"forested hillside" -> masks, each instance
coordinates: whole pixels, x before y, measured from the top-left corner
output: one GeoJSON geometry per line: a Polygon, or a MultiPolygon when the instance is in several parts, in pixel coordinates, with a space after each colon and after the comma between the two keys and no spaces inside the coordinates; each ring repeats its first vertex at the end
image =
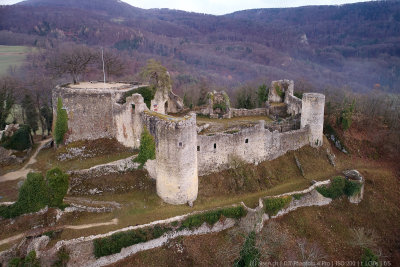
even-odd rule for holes
{"type": "Polygon", "coordinates": [[[94,0],[88,1],[66,0],[28,0],[12,6],[1,6],[0,11],[0,44],[52,47],[66,41],[109,47],[127,51],[141,66],[147,58],[155,57],[163,61],[169,68],[178,85],[205,76],[212,83],[222,86],[233,87],[248,81],[266,78],[271,79],[287,78],[306,81],[318,89],[347,86],[357,91],[365,91],[374,88],[399,93],[400,82],[400,1],[378,1],[337,6],[316,6],[281,9],[259,9],[242,11],[222,16],[217,16],[164,9],[139,9],[117,0],[94,0]]]}

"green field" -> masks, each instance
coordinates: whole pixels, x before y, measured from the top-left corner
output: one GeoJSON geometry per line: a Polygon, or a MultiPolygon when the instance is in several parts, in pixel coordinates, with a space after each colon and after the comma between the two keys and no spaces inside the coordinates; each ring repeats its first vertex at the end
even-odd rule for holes
{"type": "Polygon", "coordinates": [[[7,73],[8,71],[10,66],[20,66],[23,62],[30,49],[29,47],[23,46],[8,46],[0,45],[0,75],[8,74],[7,73]]]}

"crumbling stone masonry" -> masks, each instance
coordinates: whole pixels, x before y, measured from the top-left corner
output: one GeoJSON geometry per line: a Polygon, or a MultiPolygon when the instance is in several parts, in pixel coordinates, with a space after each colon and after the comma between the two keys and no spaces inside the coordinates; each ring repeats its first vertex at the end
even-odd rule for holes
{"type": "MultiPolygon", "coordinates": [[[[302,100],[293,95],[293,81],[284,80],[272,83],[281,85],[284,90],[284,98],[276,99],[279,103],[294,120],[265,125],[264,121],[260,121],[257,125],[243,129],[234,133],[219,133],[208,135],[197,135],[196,115],[192,113],[184,117],[175,117],[162,114],[172,106],[164,106],[162,111],[149,110],[140,94],[134,94],[126,99],[125,104],[118,104],[124,92],[137,88],[130,84],[119,84],[85,83],[78,85],[57,86],[53,91],[53,103],[57,103],[57,98],[61,98],[68,115],[68,133],[66,141],[70,142],[84,139],[115,138],[125,146],[139,148],[142,129],[146,126],[155,139],[156,147],[156,160],[146,167],[152,166],[151,175],[156,178],[158,195],[167,203],[176,204],[192,203],[197,197],[198,191],[198,176],[228,168],[232,157],[238,157],[247,162],[256,164],[263,161],[275,159],[291,150],[296,150],[306,145],[317,147],[322,145],[323,136],[323,120],[325,95],[313,93],[304,94],[302,100]]],[[[213,94],[219,96],[220,100],[214,103],[227,103],[227,113],[219,114],[218,117],[269,115],[269,108],[252,110],[236,109],[231,109],[224,94],[213,94]]],[[[158,100],[164,103],[175,103],[178,107],[179,99],[172,94],[163,95],[160,91],[158,100]]],[[[209,108],[215,108],[213,103],[209,108]]],[[[53,106],[53,113],[57,108],[53,106]]]]}
{"type": "Polygon", "coordinates": [[[143,114],[143,120],[156,140],[156,185],[158,195],[166,202],[172,204],[178,204],[191,203],[197,198],[198,188],[198,170],[196,146],[197,137],[196,122],[196,114],[193,113],[189,116],[178,118],[159,114],[154,112],[146,111],[143,114]]]}
{"type": "Polygon", "coordinates": [[[132,101],[126,101],[123,105],[117,102],[123,97],[124,93],[141,87],[124,83],[112,83],[104,84],[99,82],[97,83],[83,83],[75,85],[66,85],[58,86],[53,90],[52,99],[54,116],[57,116],[56,109],[57,99],[61,97],[63,104],[63,108],[66,109],[68,117],[68,131],[65,140],[68,143],[80,140],[93,140],[103,138],[116,138],[119,142],[128,147],[135,147],[135,142],[131,117],[132,115],[132,101]]]}

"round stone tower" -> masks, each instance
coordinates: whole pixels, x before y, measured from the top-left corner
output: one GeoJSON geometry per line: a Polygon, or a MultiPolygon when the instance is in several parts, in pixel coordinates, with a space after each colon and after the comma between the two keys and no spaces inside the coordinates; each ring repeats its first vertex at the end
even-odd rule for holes
{"type": "Polygon", "coordinates": [[[156,169],[157,177],[156,183],[157,193],[165,202],[172,204],[183,204],[187,203],[191,204],[197,198],[198,190],[198,177],[197,154],[196,146],[197,142],[196,119],[196,113],[182,118],[177,118],[161,115],[156,124],[156,161],[157,165],[156,169]]]}
{"type": "Polygon", "coordinates": [[[318,147],[322,145],[323,139],[324,110],[325,102],[325,97],[323,94],[315,93],[304,93],[302,99],[301,127],[302,128],[309,125],[310,129],[310,133],[309,137],[310,145],[313,147],[318,147]]]}

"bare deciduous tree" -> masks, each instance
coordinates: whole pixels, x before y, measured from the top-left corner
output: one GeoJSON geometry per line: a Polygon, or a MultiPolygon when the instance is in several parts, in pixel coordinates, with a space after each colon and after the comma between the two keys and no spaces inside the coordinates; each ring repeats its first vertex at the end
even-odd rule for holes
{"type": "Polygon", "coordinates": [[[378,238],[376,234],[373,230],[366,229],[362,227],[358,227],[360,228],[352,228],[351,231],[351,238],[350,243],[352,246],[364,248],[376,249],[377,247],[377,242],[378,238]]]}
{"type": "Polygon", "coordinates": [[[261,231],[257,240],[257,246],[261,253],[261,261],[276,260],[283,260],[284,252],[285,248],[287,245],[289,238],[287,234],[279,224],[273,221],[271,221],[265,225],[262,231],[261,231]]]}
{"type": "MultiPolygon", "coordinates": [[[[119,77],[124,75],[127,68],[127,63],[116,51],[108,49],[107,48],[104,52],[103,56],[104,60],[104,68],[106,76],[107,77],[114,76],[119,77]]],[[[96,61],[99,69],[102,69],[102,63],[103,65],[101,53],[100,55],[96,55],[96,61]]]]}
{"type": "Polygon", "coordinates": [[[71,76],[75,85],[78,82],[81,75],[87,71],[89,64],[94,63],[95,56],[92,50],[88,46],[78,45],[64,44],[59,47],[51,52],[48,58],[47,67],[50,71],[59,76],[67,74],[71,76]]]}
{"type": "Polygon", "coordinates": [[[141,75],[145,80],[149,81],[150,84],[159,88],[163,88],[167,90],[171,89],[171,81],[170,76],[166,68],[159,62],[153,59],[149,59],[151,60],[148,60],[147,64],[143,69],[141,73],[141,75]]]}
{"type": "Polygon", "coordinates": [[[299,251],[299,259],[302,263],[303,265],[301,266],[314,266],[316,262],[323,261],[326,257],[321,248],[315,243],[311,243],[305,239],[298,239],[297,242],[296,241],[299,251]]]}

